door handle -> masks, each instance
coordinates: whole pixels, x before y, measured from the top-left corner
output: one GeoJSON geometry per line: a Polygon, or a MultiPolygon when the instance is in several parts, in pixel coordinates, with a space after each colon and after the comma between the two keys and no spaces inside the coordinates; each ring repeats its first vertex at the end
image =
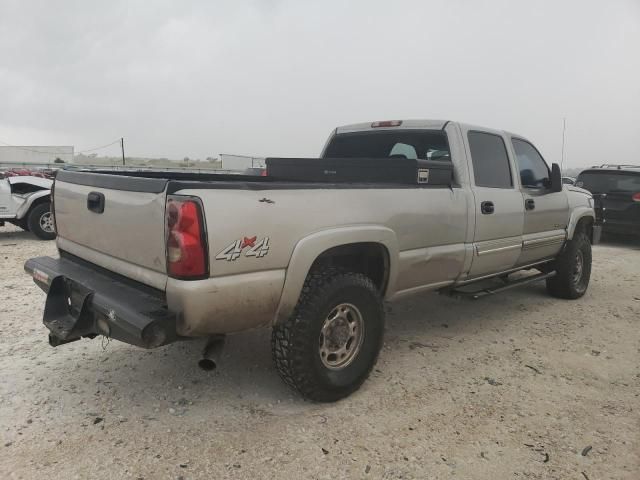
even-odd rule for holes
{"type": "Polygon", "coordinates": [[[97,192],[90,192],[87,196],[87,209],[96,213],[100,214],[104,212],[105,200],[104,194],[97,192]]]}
{"type": "Polygon", "coordinates": [[[481,210],[482,214],[493,214],[495,210],[494,202],[490,201],[483,201],[481,204],[481,210]]]}
{"type": "Polygon", "coordinates": [[[525,204],[525,209],[528,210],[534,210],[535,208],[535,201],[532,199],[526,199],[525,204]]]}

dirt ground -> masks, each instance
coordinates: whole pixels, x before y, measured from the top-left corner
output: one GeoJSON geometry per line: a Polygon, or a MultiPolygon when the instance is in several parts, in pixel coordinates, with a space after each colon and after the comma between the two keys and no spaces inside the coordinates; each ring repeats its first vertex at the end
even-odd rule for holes
{"type": "Polygon", "coordinates": [[[528,286],[478,301],[456,300],[432,294],[388,306],[386,343],[374,373],[359,392],[336,404],[314,404],[301,400],[281,382],[271,362],[268,330],[230,337],[218,371],[202,372],[196,365],[203,342],[193,341],[147,351],[113,341],[85,340],[51,349],[41,319],[45,296],[22,270],[23,262],[32,256],[56,254],[54,242],[36,241],[30,234],[6,227],[0,230],[0,438],[0,478],[82,479],[86,478],[133,479],[307,478],[436,479],[639,479],[640,467],[640,243],[618,241],[595,247],[592,282],[586,297],[577,301],[560,301],[547,296],[543,285],[528,286]]]}

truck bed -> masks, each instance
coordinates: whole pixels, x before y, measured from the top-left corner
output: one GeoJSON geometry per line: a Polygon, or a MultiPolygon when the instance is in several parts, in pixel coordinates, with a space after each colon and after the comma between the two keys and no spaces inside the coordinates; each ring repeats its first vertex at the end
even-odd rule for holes
{"type": "Polygon", "coordinates": [[[415,188],[420,185],[408,185],[389,182],[353,181],[348,182],[336,181],[306,181],[238,174],[215,174],[162,171],[137,171],[133,172],[112,170],[66,171],[58,172],[57,179],[61,181],[117,190],[160,192],[170,183],[169,194],[183,188],[234,189],[288,189],[323,188],[415,188]]]}
{"type": "Polygon", "coordinates": [[[267,164],[274,171],[267,176],[245,175],[241,174],[158,171],[125,171],[104,169],[85,171],[62,171],[58,174],[60,180],[123,190],[128,189],[146,188],[161,192],[169,181],[174,185],[168,189],[170,193],[183,187],[192,185],[201,188],[273,189],[284,188],[386,188],[447,187],[451,185],[452,171],[451,161],[412,161],[407,159],[387,158],[268,158],[267,164]],[[431,170],[431,181],[418,181],[418,170],[431,170]],[[88,175],[100,175],[91,179],[88,175]],[[139,181],[133,179],[144,179],[139,181]]]}
{"type": "MultiPolygon", "coordinates": [[[[208,234],[212,277],[247,271],[285,268],[296,242],[309,233],[328,228],[360,224],[381,224],[401,230],[402,248],[418,248],[418,239],[429,218],[463,237],[466,227],[466,195],[461,189],[440,186],[363,182],[308,182],[284,180],[272,177],[174,172],[118,172],[102,170],[87,172],[59,171],[54,190],[54,208],[56,217],[59,248],[86,260],[161,290],[166,288],[165,207],[169,194],[194,195],[202,200],[208,234]],[[260,238],[269,237],[273,251],[259,262],[233,262],[215,261],[221,250],[235,239],[256,236],[260,238]],[[104,211],[99,214],[88,209],[88,197],[92,192],[104,196],[104,211]],[[399,217],[396,208],[399,190],[405,191],[409,208],[399,217]],[[415,216],[415,230],[404,232],[403,219],[415,216]],[[433,189],[429,203],[424,205],[423,189],[433,189]],[[351,194],[352,189],[375,190],[376,194],[351,194]]],[[[437,229],[433,241],[445,245],[450,243],[446,229],[437,229]]]]}

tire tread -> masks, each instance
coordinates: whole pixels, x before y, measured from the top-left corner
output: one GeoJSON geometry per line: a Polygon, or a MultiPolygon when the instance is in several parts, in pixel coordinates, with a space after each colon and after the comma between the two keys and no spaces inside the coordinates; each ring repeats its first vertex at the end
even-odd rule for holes
{"type": "Polygon", "coordinates": [[[352,286],[359,286],[376,293],[379,309],[383,317],[382,301],[379,297],[376,286],[370,278],[360,273],[349,272],[333,267],[325,267],[310,272],[305,280],[299,300],[292,315],[286,320],[274,326],[271,340],[272,356],[279,375],[286,384],[298,392],[305,398],[321,402],[335,401],[348,395],[359,388],[369,375],[375,361],[371,363],[370,368],[362,378],[347,387],[334,390],[329,390],[316,382],[310,364],[310,356],[304,347],[317,334],[308,319],[317,314],[318,309],[326,298],[327,294],[337,282],[352,286]]]}
{"type": "Polygon", "coordinates": [[[51,240],[55,238],[56,234],[54,233],[45,232],[40,226],[39,221],[40,216],[47,210],[50,210],[50,202],[44,202],[36,205],[32,207],[27,216],[27,220],[28,230],[32,232],[35,236],[42,240],[51,240]]]}
{"type": "Polygon", "coordinates": [[[568,242],[564,250],[558,257],[556,261],[556,275],[546,281],[547,292],[554,297],[566,299],[576,299],[582,297],[587,290],[580,291],[575,288],[572,281],[572,266],[577,250],[582,248],[585,244],[589,246],[586,250],[585,267],[588,271],[585,274],[590,276],[591,270],[591,247],[589,239],[584,231],[580,231],[575,234],[573,239],[568,242]]]}

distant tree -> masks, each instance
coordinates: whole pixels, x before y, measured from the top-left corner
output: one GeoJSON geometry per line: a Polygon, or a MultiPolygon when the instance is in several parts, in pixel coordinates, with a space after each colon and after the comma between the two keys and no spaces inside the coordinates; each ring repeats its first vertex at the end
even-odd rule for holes
{"type": "Polygon", "coordinates": [[[54,161],[54,163],[65,163],[61,158],[57,157],[56,157],[54,161]]]}
{"type": "Polygon", "coordinates": [[[184,157],[183,161],[186,163],[188,163],[190,160],[188,156],[186,157],[184,157]]]}

